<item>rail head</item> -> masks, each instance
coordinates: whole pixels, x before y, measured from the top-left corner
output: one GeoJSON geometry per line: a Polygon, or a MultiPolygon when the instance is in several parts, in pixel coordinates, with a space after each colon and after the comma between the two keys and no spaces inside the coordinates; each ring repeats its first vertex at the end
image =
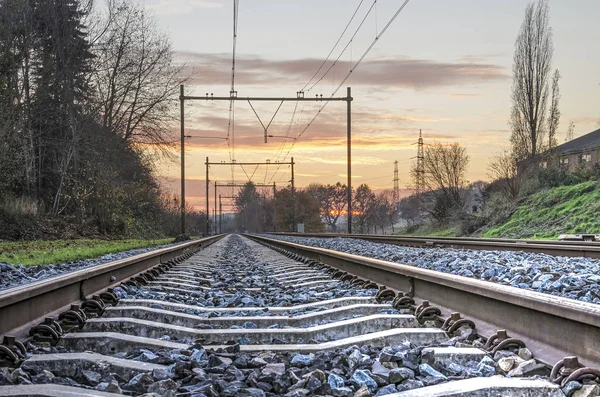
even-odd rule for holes
{"type": "Polygon", "coordinates": [[[600,352],[597,346],[597,341],[600,336],[600,305],[593,304],[456,275],[418,268],[414,266],[379,260],[316,247],[311,247],[261,236],[247,236],[269,245],[285,248],[356,275],[397,290],[408,292],[410,288],[416,298],[427,300],[450,311],[459,311],[473,320],[485,324],[488,330],[505,328],[522,338],[539,345],[540,340],[552,348],[544,349],[546,353],[543,361],[551,363],[563,358],[554,355],[565,353],[578,356],[597,367],[600,365],[600,352]]]}
{"type": "Polygon", "coordinates": [[[544,253],[555,256],[579,256],[595,258],[600,258],[600,242],[562,241],[526,240],[516,239],[494,238],[449,237],[408,236],[388,235],[343,234],[323,233],[279,233],[271,233],[275,235],[301,237],[332,238],[346,238],[361,239],[369,241],[399,245],[435,246],[451,248],[457,248],[483,250],[506,250],[544,253]]]}

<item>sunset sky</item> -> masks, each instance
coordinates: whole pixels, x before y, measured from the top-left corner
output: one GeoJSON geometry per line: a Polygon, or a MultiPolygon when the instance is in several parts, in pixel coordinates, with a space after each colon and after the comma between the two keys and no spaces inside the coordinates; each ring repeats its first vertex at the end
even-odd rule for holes
{"type": "MultiPolygon", "coordinates": [[[[515,41],[527,2],[519,0],[411,0],[336,96],[345,96],[346,86],[352,86],[353,152],[353,186],[366,183],[375,189],[392,188],[394,160],[399,160],[401,188],[410,184],[409,169],[415,155],[418,133],[421,128],[425,141],[458,142],[466,147],[471,160],[468,175],[469,181],[486,180],[488,159],[508,144],[512,57],[515,41]]],[[[236,88],[239,96],[294,96],[311,78],[330,51],[359,4],[361,0],[240,0],[236,65],[236,88]]],[[[235,139],[189,139],[186,144],[187,161],[186,172],[188,199],[200,209],[204,208],[205,157],[212,162],[229,161],[232,157],[238,162],[288,161],[294,156],[297,186],[305,186],[312,182],[330,183],[345,182],[346,143],[345,102],[331,102],[308,129],[301,134],[322,104],[313,102],[285,102],[269,128],[269,134],[291,138],[273,138],[265,145],[261,125],[247,102],[238,101],[235,107],[235,139]]],[[[575,137],[597,129],[600,118],[600,32],[597,28],[600,0],[551,0],[550,21],[554,34],[554,67],[561,72],[561,121],[558,139],[562,144],[570,120],[576,124],[575,137]]],[[[192,77],[186,87],[186,94],[228,96],[230,87],[233,19],[233,0],[144,0],[145,4],[155,12],[160,27],[171,35],[178,62],[184,62],[192,77]]],[[[379,0],[334,68],[305,95],[328,97],[403,2],[398,0],[379,0]]],[[[227,137],[229,102],[189,102],[186,107],[186,133],[190,135],[227,137]]],[[[289,167],[273,165],[266,167],[236,167],[234,176],[236,182],[276,183],[284,187],[290,179],[289,167]]],[[[332,60],[337,57],[374,1],[364,0],[355,19],[333,53],[332,60]]],[[[178,164],[164,164],[160,172],[174,192],[179,193],[178,164]]],[[[265,125],[271,119],[280,102],[252,103],[265,125]]],[[[232,179],[231,167],[212,165],[210,178],[224,184],[232,179]]],[[[232,190],[220,189],[219,194],[229,195],[232,190]]]]}

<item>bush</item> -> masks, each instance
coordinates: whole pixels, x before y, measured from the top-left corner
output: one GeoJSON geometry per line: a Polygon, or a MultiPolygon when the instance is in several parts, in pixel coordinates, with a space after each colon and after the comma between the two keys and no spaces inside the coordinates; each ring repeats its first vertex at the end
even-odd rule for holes
{"type": "Polygon", "coordinates": [[[431,212],[431,215],[435,222],[439,224],[446,224],[451,218],[455,218],[460,217],[462,210],[457,206],[455,202],[442,193],[436,197],[434,206],[431,212]]]}
{"type": "Polygon", "coordinates": [[[0,240],[10,240],[29,239],[29,240],[37,238],[39,234],[38,232],[37,221],[35,217],[26,214],[20,215],[13,212],[2,207],[0,207],[0,226],[0,240]]]}
{"type": "Polygon", "coordinates": [[[527,197],[540,191],[545,189],[549,189],[561,186],[570,186],[590,181],[600,180],[600,165],[596,164],[592,167],[587,167],[583,164],[579,164],[574,170],[570,171],[563,167],[553,167],[545,169],[538,169],[531,171],[523,180],[521,191],[521,197],[527,197]]]}

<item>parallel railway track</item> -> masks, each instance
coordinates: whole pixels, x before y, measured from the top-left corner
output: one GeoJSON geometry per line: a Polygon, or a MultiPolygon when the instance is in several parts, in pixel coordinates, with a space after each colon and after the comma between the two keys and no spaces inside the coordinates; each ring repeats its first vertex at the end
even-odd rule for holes
{"type": "Polygon", "coordinates": [[[446,237],[411,236],[355,234],[311,233],[271,233],[275,235],[328,238],[352,238],[381,243],[415,247],[428,247],[451,248],[482,250],[504,250],[532,252],[558,256],[571,256],[595,258],[600,258],[600,242],[561,241],[539,240],[492,238],[446,237]]]}
{"type": "Polygon", "coordinates": [[[543,396],[563,396],[559,387],[574,379],[590,381],[600,373],[592,368],[600,368],[600,307],[593,305],[446,274],[250,235],[240,263],[239,253],[228,253],[231,243],[216,236],[188,244],[26,286],[0,292],[0,335],[16,334],[21,341],[31,325],[37,325],[27,361],[18,356],[20,345],[9,338],[4,343],[18,361],[4,364],[14,368],[18,363],[29,378],[25,382],[11,372],[17,386],[0,386],[0,396],[88,395],[92,396],[137,395],[149,392],[167,396],[184,395],[305,395],[369,395],[394,390],[398,396],[429,395],[479,395],[502,396],[520,392],[543,396]],[[535,373],[543,373],[563,357],[574,356],[557,365],[552,376],[559,385],[540,380],[520,380],[498,377],[479,379],[486,366],[497,366],[503,349],[516,351],[526,345],[538,361],[535,373]],[[43,368],[61,379],[75,379],[78,385],[58,384],[42,387],[26,384],[44,380],[38,369],[43,368]],[[414,375],[394,383],[388,377],[392,369],[397,376],[404,361],[388,358],[389,354],[404,358],[414,375]],[[449,361],[473,374],[457,376],[446,368],[449,361]],[[413,381],[426,388],[400,392],[404,384],[413,381]],[[412,342],[410,350],[385,350],[386,346],[401,345],[412,342]],[[444,372],[439,380],[429,368],[444,372]],[[241,356],[247,357],[253,364],[238,362],[241,356]],[[446,345],[461,347],[451,354],[446,345]],[[482,349],[467,348],[473,343],[482,349]],[[422,348],[430,343],[438,348],[422,348]],[[333,371],[338,364],[343,372],[333,371]]]}

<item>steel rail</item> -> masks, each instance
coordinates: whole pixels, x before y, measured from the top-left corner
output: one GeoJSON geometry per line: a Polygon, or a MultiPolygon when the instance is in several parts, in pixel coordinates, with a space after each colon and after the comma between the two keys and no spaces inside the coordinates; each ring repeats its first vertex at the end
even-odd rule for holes
{"type": "Polygon", "coordinates": [[[379,235],[357,234],[305,233],[269,233],[275,235],[302,237],[337,238],[352,238],[388,244],[423,247],[433,247],[480,250],[504,250],[540,253],[557,256],[600,258],[600,242],[556,241],[524,240],[515,239],[487,238],[436,237],[412,236],[379,235]]]}
{"type": "Polygon", "coordinates": [[[36,324],[45,317],[65,310],[72,304],[78,303],[109,288],[114,287],[131,277],[197,248],[208,246],[224,236],[218,235],[183,243],[179,245],[160,249],[123,259],[92,267],[86,268],[47,279],[7,289],[0,291],[0,335],[10,333],[16,336],[24,335],[27,329],[36,324]]]}
{"type": "Polygon", "coordinates": [[[522,339],[534,353],[536,358],[549,366],[566,357],[576,355],[585,365],[597,368],[600,364],[600,305],[592,304],[478,280],[360,256],[287,242],[255,235],[246,236],[266,245],[285,249],[395,290],[408,293],[417,300],[426,300],[441,309],[443,313],[460,312],[462,317],[475,321],[479,335],[486,337],[501,329],[507,329],[511,337],[522,339]]]}

